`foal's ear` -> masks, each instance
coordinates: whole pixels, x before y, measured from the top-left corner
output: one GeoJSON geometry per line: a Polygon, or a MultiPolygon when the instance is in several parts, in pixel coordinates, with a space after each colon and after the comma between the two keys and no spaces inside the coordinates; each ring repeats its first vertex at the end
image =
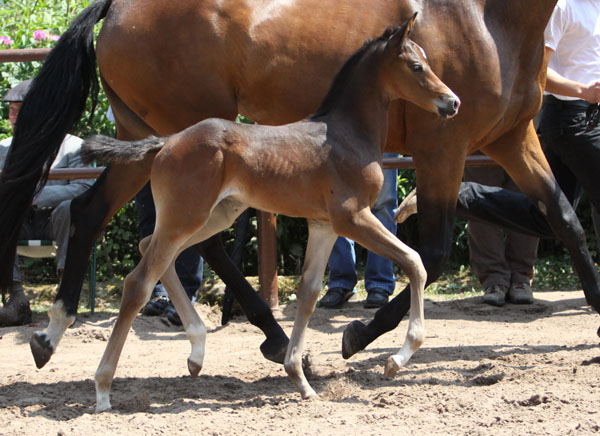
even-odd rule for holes
{"type": "Polygon", "coordinates": [[[410,35],[412,31],[418,12],[415,12],[412,17],[406,20],[390,37],[388,41],[389,45],[395,48],[399,51],[401,50],[406,40],[410,35]]]}

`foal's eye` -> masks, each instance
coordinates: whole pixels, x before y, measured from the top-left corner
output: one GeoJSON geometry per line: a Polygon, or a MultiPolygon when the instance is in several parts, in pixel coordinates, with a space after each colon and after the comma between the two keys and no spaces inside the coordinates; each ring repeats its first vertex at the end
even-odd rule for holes
{"type": "Polygon", "coordinates": [[[423,70],[423,66],[420,64],[414,64],[410,67],[413,72],[422,72],[423,70]]]}

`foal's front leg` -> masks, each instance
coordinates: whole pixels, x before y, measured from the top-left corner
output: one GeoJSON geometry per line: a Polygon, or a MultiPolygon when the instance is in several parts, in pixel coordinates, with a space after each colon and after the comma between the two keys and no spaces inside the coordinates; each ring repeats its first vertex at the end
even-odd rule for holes
{"type": "Polygon", "coordinates": [[[300,392],[303,399],[318,396],[308,382],[302,370],[302,354],[304,347],[304,337],[309,320],[314,310],[319,293],[322,288],[323,277],[329,256],[337,237],[329,223],[317,222],[309,222],[309,234],[306,253],[301,280],[298,291],[297,312],[290,340],[284,362],[284,368],[300,392]]]}
{"type": "MultiPolygon", "coordinates": [[[[391,260],[400,266],[408,277],[410,284],[410,316],[407,334],[401,349],[387,360],[385,370],[385,377],[390,378],[404,365],[421,345],[424,338],[424,289],[427,275],[419,254],[401,241],[387,229],[371,212],[367,207],[360,210],[352,220],[353,225],[345,230],[346,236],[352,239],[372,252],[391,260]]],[[[347,342],[350,338],[345,334],[343,340],[343,348],[353,348],[347,342]]]]}

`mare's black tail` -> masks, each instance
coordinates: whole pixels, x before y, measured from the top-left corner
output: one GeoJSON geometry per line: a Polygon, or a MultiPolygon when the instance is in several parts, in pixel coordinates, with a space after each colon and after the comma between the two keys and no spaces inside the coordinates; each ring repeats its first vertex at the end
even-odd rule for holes
{"type": "Polygon", "coordinates": [[[109,164],[112,162],[130,162],[143,159],[147,154],[158,152],[163,146],[168,138],[149,137],[141,140],[133,141],[123,141],[107,136],[97,135],[85,139],[81,148],[81,158],[84,163],[91,163],[95,161],[100,164],[109,164]]]}
{"type": "Polygon", "coordinates": [[[12,142],[0,179],[0,288],[5,291],[11,282],[18,235],[37,186],[41,187],[46,182],[51,165],[67,132],[80,119],[90,92],[95,106],[99,87],[96,71],[96,59],[93,44],[93,29],[95,24],[105,16],[113,0],[97,0],[87,8],[76,18],[51,51],[33,82],[20,110],[12,142]]]}

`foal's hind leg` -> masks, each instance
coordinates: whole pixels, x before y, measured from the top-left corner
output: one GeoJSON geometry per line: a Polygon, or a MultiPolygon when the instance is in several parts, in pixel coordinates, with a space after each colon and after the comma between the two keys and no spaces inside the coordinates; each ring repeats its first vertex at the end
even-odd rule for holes
{"type": "Polygon", "coordinates": [[[220,277],[224,277],[228,268],[236,272],[236,276],[231,278],[235,279],[227,283],[233,291],[249,321],[263,331],[267,337],[261,345],[260,349],[264,357],[276,363],[283,363],[285,354],[289,340],[275,319],[269,307],[249,284],[231,261],[223,249],[218,233],[229,227],[241,213],[245,210],[247,206],[229,199],[224,199],[214,208],[206,225],[187,241],[184,248],[196,244],[205,259],[210,259],[209,264],[220,277]],[[210,250],[217,243],[221,248],[220,250],[210,250]]]}
{"type": "MultiPolygon", "coordinates": [[[[345,226],[339,229],[347,237],[355,241],[374,253],[392,260],[401,267],[409,279],[411,292],[410,311],[410,316],[407,334],[403,345],[399,352],[387,359],[385,371],[386,378],[392,377],[410,358],[421,345],[424,338],[424,288],[426,281],[426,272],[419,254],[403,243],[384,226],[371,212],[367,207],[358,212],[356,217],[352,218],[352,226],[345,226]]],[[[343,348],[352,348],[352,344],[347,344],[349,337],[344,334],[343,343],[343,348]]]]}
{"type": "MultiPolygon", "coordinates": [[[[192,377],[196,377],[201,370],[205,353],[205,345],[207,332],[204,324],[191,303],[177,275],[174,263],[171,263],[162,277],[161,280],[166,289],[170,299],[173,303],[181,319],[192,349],[188,361],[188,369],[192,377]]],[[[151,240],[152,235],[149,235],[141,241],[139,245],[142,255],[144,254],[151,240]]],[[[177,258],[179,252],[174,256],[177,258]]]]}
{"type": "Polygon", "coordinates": [[[306,253],[302,275],[297,295],[297,311],[290,341],[284,363],[284,368],[300,392],[303,399],[313,397],[317,395],[308,382],[302,370],[302,354],[304,347],[305,332],[310,318],[314,310],[319,293],[322,289],[323,277],[329,256],[337,236],[333,231],[329,223],[317,222],[309,222],[309,234],[306,253]]]}

